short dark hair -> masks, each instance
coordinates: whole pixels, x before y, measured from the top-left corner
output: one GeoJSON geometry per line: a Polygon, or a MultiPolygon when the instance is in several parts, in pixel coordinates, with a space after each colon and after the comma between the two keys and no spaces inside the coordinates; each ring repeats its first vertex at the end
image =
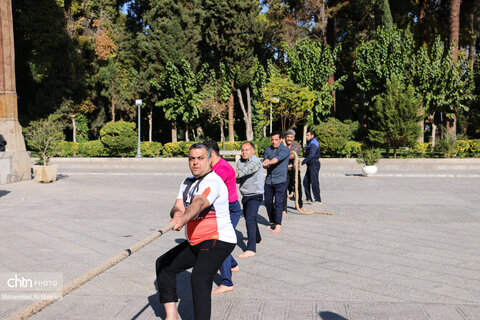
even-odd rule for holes
{"type": "Polygon", "coordinates": [[[306,132],[309,133],[314,136],[315,136],[315,132],[310,130],[306,132]]]}
{"type": "Polygon", "coordinates": [[[209,146],[203,143],[197,142],[199,143],[194,143],[194,144],[190,146],[189,151],[193,149],[205,149],[209,160],[211,158],[211,154],[212,148],[209,146]]]}
{"type": "Polygon", "coordinates": [[[220,151],[217,142],[216,142],[212,140],[206,140],[202,142],[204,143],[203,144],[207,146],[216,153],[217,156],[220,156],[220,151]]]}
{"type": "Polygon", "coordinates": [[[255,149],[255,147],[253,143],[249,141],[245,141],[247,142],[243,142],[242,145],[243,146],[245,144],[250,144],[250,145],[254,151],[255,149]]]}
{"type": "Polygon", "coordinates": [[[272,131],[274,132],[270,133],[270,137],[277,135],[279,135],[280,139],[281,137],[281,133],[278,131],[272,131]]]}

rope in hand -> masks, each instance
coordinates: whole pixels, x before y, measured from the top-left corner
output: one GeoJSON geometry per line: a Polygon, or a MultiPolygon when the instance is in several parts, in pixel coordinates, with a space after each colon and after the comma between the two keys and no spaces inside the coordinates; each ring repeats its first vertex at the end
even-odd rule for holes
{"type": "Polygon", "coordinates": [[[130,248],[125,250],[103,264],[98,266],[87,273],[74,280],[53,294],[51,299],[47,299],[39,301],[22,310],[9,319],[14,320],[26,319],[42,310],[51,304],[67,295],[78,288],[98,275],[104,272],[114,266],[145,246],[175,227],[175,222],[170,222],[167,226],[134,245],[130,248]]]}
{"type": "MultiPolygon", "coordinates": [[[[307,209],[304,207],[300,207],[298,201],[299,196],[298,198],[299,193],[298,188],[299,183],[298,178],[301,174],[301,170],[300,161],[298,155],[295,151],[290,151],[292,152],[290,153],[294,155],[294,171],[295,197],[295,204],[296,208],[301,214],[306,215],[317,214],[332,215],[332,213],[331,212],[311,210],[307,209]]],[[[285,187],[288,188],[288,186],[285,187]]]]}

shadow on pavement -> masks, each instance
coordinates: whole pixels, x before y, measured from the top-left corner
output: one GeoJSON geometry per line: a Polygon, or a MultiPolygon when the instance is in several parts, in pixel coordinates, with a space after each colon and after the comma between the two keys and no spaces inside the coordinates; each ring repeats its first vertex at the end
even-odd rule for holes
{"type": "Polygon", "coordinates": [[[323,312],[319,312],[319,315],[322,320],[348,320],[348,319],[338,314],[332,312],[326,311],[321,311],[323,312]]]}
{"type": "Polygon", "coordinates": [[[270,222],[261,215],[259,214],[257,214],[257,223],[261,225],[268,226],[266,225],[270,225],[270,222]]]}
{"type": "Polygon", "coordinates": [[[11,192],[12,191],[4,190],[0,190],[0,197],[5,196],[11,192]]]}
{"type": "MultiPolygon", "coordinates": [[[[177,274],[177,295],[179,300],[177,308],[179,314],[182,319],[194,319],[193,306],[192,293],[190,284],[191,282],[191,272],[185,271],[177,274]]],[[[166,315],[165,310],[163,306],[159,301],[158,287],[157,286],[156,281],[153,282],[157,290],[157,293],[148,297],[149,304],[147,304],[132,317],[131,320],[135,320],[141,317],[143,312],[150,307],[154,311],[155,317],[165,319],[166,315]]]]}
{"type": "Polygon", "coordinates": [[[57,174],[56,178],[57,182],[58,180],[62,180],[67,178],[70,176],[62,174],[57,174]]]}

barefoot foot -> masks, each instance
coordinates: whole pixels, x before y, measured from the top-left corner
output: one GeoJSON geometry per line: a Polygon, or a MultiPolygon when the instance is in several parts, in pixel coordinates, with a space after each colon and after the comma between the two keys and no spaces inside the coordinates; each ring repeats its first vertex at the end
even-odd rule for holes
{"type": "Polygon", "coordinates": [[[277,225],[274,230],[269,233],[273,234],[277,234],[283,231],[282,230],[282,229],[280,225],[277,225]]]}
{"type": "Polygon", "coordinates": [[[257,253],[249,250],[248,250],[244,252],[237,257],[242,258],[246,258],[254,256],[257,253]]]}
{"type": "Polygon", "coordinates": [[[228,286],[220,285],[211,293],[212,295],[224,293],[235,290],[233,286],[228,286]]]}
{"type": "MultiPolygon", "coordinates": [[[[235,273],[240,271],[240,269],[238,265],[236,266],[232,268],[231,267],[231,272],[235,273]]],[[[232,289],[233,291],[233,286],[232,289]]],[[[227,288],[229,288],[228,286],[227,288]]]]}

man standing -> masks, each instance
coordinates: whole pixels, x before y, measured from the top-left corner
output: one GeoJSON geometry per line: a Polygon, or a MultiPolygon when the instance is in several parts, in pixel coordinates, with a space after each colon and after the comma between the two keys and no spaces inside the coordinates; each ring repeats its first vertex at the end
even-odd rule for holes
{"type": "Polygon", "coordinates": [[[264,191],[265,204],[271,225],[266,227],[272,229],[271,233],[276,234],[282,231],[281,227],[283,204],[287,172],[288,162],[290,152],[288,148],[281,143],[281,137],[279,132],[272,132],[270,136],[271,140],[271,145],[265,149],[264,156],[263,166],[267,171],[267,175],[265,180],[264,191]]]}
{"type": "Polygon", "coordinates": [[[312,190],[314,202],[321,203],[320,190],[319,182],[318,178],[321,165],[319,160],[320,156],[320,151],[319,144],[315,136],[314,132],[308,130],[306,134],[307,145],[305,149],[305,158],[302,162],[302,165],[307,165],[307,170],[305,174],[303,182],[306,196],[306,201],[312,201],[312,196],[310,190],[310,186],[312,190]]]}
{"type": "Polygon", "coordinates": [[[239,189],[242,195],[243,214],[244,214],[246,224],[248,241],[247,244],[247,250],[238,256],[240,258],[246,258],[254,256],[256,253],[256,244],[261,242],[261,237],[257,222],[257,216],[259,207],[263,198],[264,188],[264,172],[262,169],[262,162],[254,154],[254,145],[250,142],[246,142],[242,144],[241,150],[242,152],[241,158],[237,163],[237,182],[240,184],[239,189]]]}
{"type": "Polygon", "coordinates": [[[191,275],[191,281],[195,320],[210,319],[211,311],[211,292],[214,276],[219,268],[226,258],[233,250],[237,242],[235,232],[230,220],[228,205],[228,190],[220,177],[212,171],[210,165],[211,149],[201,143],[194,143],[189,150],[189,167],[193,176],[184,180],[180,187],[178,195],[170,214],[172,220],[176,223],[173,229],[179,231],[186,224],[185,232],[187,240],[178,245],[157,259],[156,264],[157,283],[160,303],[164,304],[167,320],[178,319],[176,304],[178,300],[176,290],[176,274],[193,267],[191,275]]]}
{"type": "MultiPolygon", "coordinates": [[[[211,166],[213,171],[219,175],[227,187],[228,191],[228,196],[230,216],[231,222],[235,230],[240,218],[241,210],[237,195],[235,171],[227,161],[220,157],[220,153],[218,145],[215,141],[208,140],[203,143],[212,149],[211,160],[211,166]]],[[[218,294],[234,290],[231,271],[238,272],[239,270],[238,264],[230,254],[220,268],[221,280],[221,284],[211,294],[218,294]]]]}
{"type": "MultiPolygon", "coordinates": [[[[294,160],[295,158],[293,154],[290,154],[289,159],[289,165],[287,174],[285,194],[284,199],[283,210],[283,214],[286,215],[287,213],[287,201],[289,193],[295,190],[295,175],[294,160]]],[[[295,137],[295,131],[290,129],[285,132],[285,138],[286,146],[289,148],[290,152],[295,152],[298,156],[301,148],[300,144],[294,141],[295,137]]],[[[302,196],[301,177],[299,170],[297,175],[298,187],[298,194],[295,195],[295,197],[298,197],[298,204],[301,209],[303,206],[302,200],[302,196]]]]}

